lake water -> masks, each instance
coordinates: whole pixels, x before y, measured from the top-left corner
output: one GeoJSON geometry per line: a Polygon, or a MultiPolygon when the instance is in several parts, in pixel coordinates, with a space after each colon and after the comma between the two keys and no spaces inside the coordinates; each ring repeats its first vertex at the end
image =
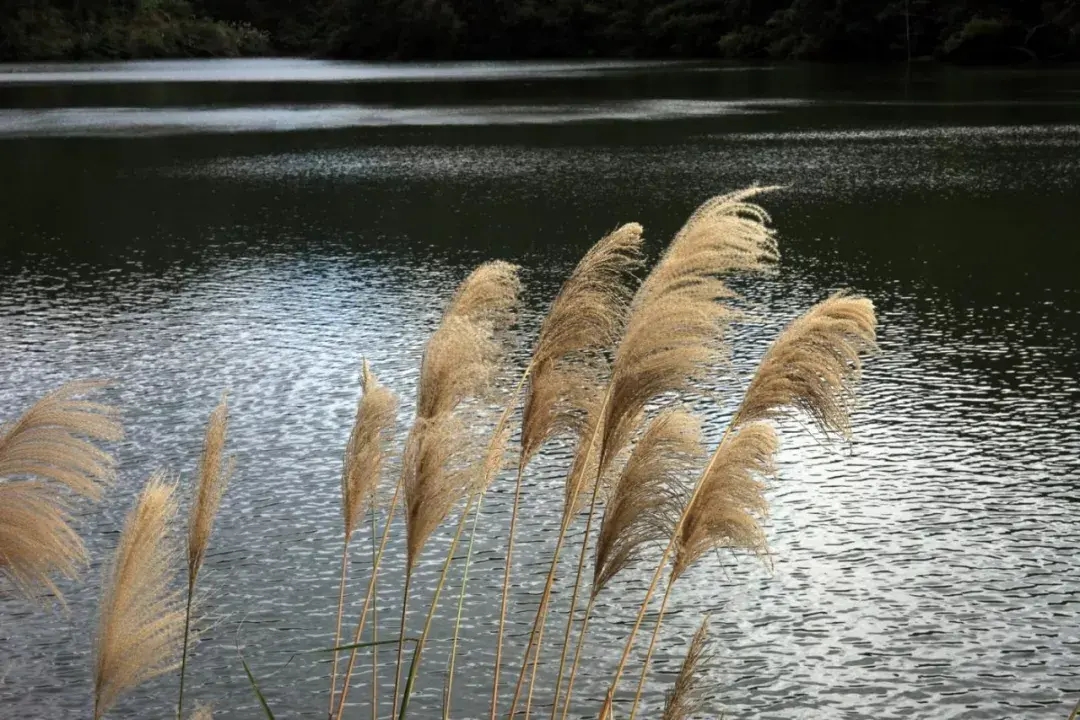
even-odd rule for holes
{"type": "MultiPolygon", "coordinates": [[[[879,307],[881,354],[868,364],[851,442],[828,448],[795,424],[784,428],[768,529],[773,569],[747,557],[709,558],[676,588],[647,691],[648,717],[655,717],[701,614],[715,611],[710,694],[728,718],[1061,718],[1080,697],[1080,411],[1080,71],[912,69],[582,63],[391,66],[264,59],[0,68],[0,417],[8,418],[63,380],[87,375],[117,378],[107,397],[123,407],[129,437],[117,446],[122,478],[101,505],[77,510],[93,561],[80,582],[65,582],[67,613],[0,597],[0,718],[49,718],[90,713],[92,638],[101,571],[136,491],[156,467],[193,473],[206,416],[223,388],[232,392],[231,448],[238,461],[202,577],[206,629],[190,663],[191,700],[212,703],[219,718],[260,718],[235,650],[239,643],[279,718],[325,716],[327,666],[322,656],[292,654],[330,644],[338,573],[340,460],[354,408],[361,355],[402,396],[406,424],[422,345],[456,282],[484,258],[521,263],[527,306],[520,325],[528,337],[565,274],[593,241],[623,221],[643,222],[653,256],[699,201],[755,181],[788,186],[763,201],[776,218],[784,257],[777,275],[736,282],[757,322],[737,327],[732,372],[716,379],[717,400],[699,404],[714,442],[763,348],[788,319],[840,287],[866,293],[879,307]]],[[[471,574],[453,717],[486,718],[512,480],[503,478],[487,497],[471,574]]],[[[530,467],[512,600],[506,674],[512,680],[554,540],[568,449],[555,444],[530,467]]],[[[577,689],[581,717],[595,711],[652,568],[630,570],[600,600],[577,689]]],[[[453,601],[444,601],[412,706],[417,717],[438,717],[453,601]]],[[[139,687],[109,715],[118,718],[169,717],[177,682],[171,675],[139,687]]],[[[421,558],[409,627],[418,630],[448,540],[445,527],[421,558]]],[[[402,544],[397,533],[378,593],[382,633],[396,628],[402,544]]],[[[357,535],[351,586],[357,596],[367,579],[367,537],[357,535]]],[[[557,658],[548,653],[537,697],[545,717],[557,658]]],[[[566,569],[550,633],[560,635],[568,601],[566,569]]],[[[367,673],[358,676],[352,717],[366,717],[367,673]]],[[[385,689],[392,654],[383,650],[385,689]]]]}

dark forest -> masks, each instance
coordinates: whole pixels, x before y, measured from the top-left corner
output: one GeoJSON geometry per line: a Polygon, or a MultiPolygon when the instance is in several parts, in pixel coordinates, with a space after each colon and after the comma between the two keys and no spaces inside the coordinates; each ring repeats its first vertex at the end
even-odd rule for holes
{"type": "Polygon", "coordinates": [[[1075,0],[1002,0],[998,2],[963,0],[494,0],[3,0],[0,16],[0,61],[175,57],[206,57],[273,54],[385,60],[560,58],[687,58],[790,59],[836,62],[901,62],[930,59],[963,64],[1058,62],[1080,59],[1080,4],[1075,0]]]}

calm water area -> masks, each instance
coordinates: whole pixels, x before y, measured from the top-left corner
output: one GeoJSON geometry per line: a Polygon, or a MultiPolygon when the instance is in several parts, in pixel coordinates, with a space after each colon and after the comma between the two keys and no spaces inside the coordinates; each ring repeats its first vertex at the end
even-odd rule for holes
{"type": "MultiPolygon", "coordinates": [[[[769,562],[727,554],[705,560],[675,589],[648,685],[645,718],[657,717],[691,634],[706,611],[714,617],[709,693],[728,719],[1065,719],[1080,696],[1080,119],[1080,69],[962,69],[626,63],[371,65],[291,60],[0,66],[0,419],[11,419],[42,393],[71,378],[100,375],[117,380],[104,396],[122,408],[128,437],[115,446],[121,476],[100,505],[77,504],[75,515],[93,561],[79,580],[63,582],[68,608],[38,608],[0,589],[0,718],[88,717],[91,706],[92,641],[101,574],[135,494],[155,468],[194,474],[205,420],[222,390],[230,390],[236,469],[202,575],[204,632],[190,662],[190,700],[211,703],[220,718],[261,718],[237,655],[239,645],[279,718],[326,717],[327,656],[298,653],[331,644],[340,554],[339,473],[356,400],[361,356],[402,396],[401,427],[407,429],[422,346],[454,286],[475,264],[493,257],[521,264],[524,286],[520,362],[548,303],[582,252],[618,223],[641,221],[654,259],[685,217],[706,197],[753,183],[785,185],[762,200],[778,226],[783,261],[773,276],[735,279],[749,317],[734,330],[732,362],[697,403],[714,443],[764,348],[789,319],[838,288],[871,296],[879,311],[881,353],[868,362],[850,442],[827,444],[796,422],[782,427],[777,477],[770,481],[769,562]]],[[[471,566],[452,717],[486,719],[513,477],[501,477],[486,498],[471,566]]],[[[504,676],[513,681],[557,532],[569,445],[553,442],[531,466],[525,480],[525,516],[515,560],[504,676]]],[[[600,599],[577,685],[578,717],[594,717],[653,566],[627,570],[600,599]]],[[[412,706],[416,717],[438,717],[461,564],[439,613],[412,706]]],[[[109,714],[117,719],[174,717],[176,677],[170,674],[139,687],[109,714]]],[[[432,541],[417,567],[409,629],[417,633],[453,528],[449,524],[432,541]]],[[[379,633],[396,633],[404,542],[396,532],[378,591],[379,633]]],[[[365,589],[371,548],[363,532],[354,541],[351,598],[365,589]]],[[[560,575],[549,633],[561,636],[573,571],[568,562],[560,575]]],[[[546,718],[558,656],[546,652],[535,701],[546,718]]],[[[369,718],[369,655],[349,715],[369,718]]],[[[392,652],[382,650],[382,687],[391,682],[392,652]]]]}

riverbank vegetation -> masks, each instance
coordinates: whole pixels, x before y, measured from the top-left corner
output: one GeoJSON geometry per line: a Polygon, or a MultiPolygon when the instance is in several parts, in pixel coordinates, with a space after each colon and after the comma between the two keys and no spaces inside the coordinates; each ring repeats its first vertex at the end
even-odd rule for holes
{"type": "MultiPolygon", "coordinates": [[[[712,397],[728,351],[729,330],[744,317],[728,278],[771,271],[779,257],[770,217],[752,200],[769,188],[752,188],[710,199],[695,211],[646,273],[640,224],[626,224],[600,240],[574,268],[535,331],[520,326],[516,315],[521,287],[517,266],[498,261],[481,264],[450,295],[438,325],[425,344],[410,427],[399,444],[396,396],[365,363],[353,429],[341,445],[342,561],[336,620],[326,628],[327,648],[291,648],[300,655],[322,652],[329,668],[328,715],[340,720],[348,707],[391,708],[393,717],[407,717],[438,604],[453,564],[463,564],[442,704],[442,718],[452,717],[454,658],[466,608],[468,569],[487,491],[496,483],[512,484],[514,501],[504,556],[500,622],[491,640],[498,652],[490,678],[489,718],[550,706],[551,717],[614,712],[682,720],[704,711],[709,696],[700,680],[709,653],[705,617],[663,708],[641,709],[651,659],[676,581],[689,582],[686,571],[716,551],[765,556],[769,487],[780,433],[808,427],[822,440],[847,435],[864,355],[875,348],[876,317],[868,298],[837,292],[790,322],[765,352],[716,446],[707,447],[696,408],[712,397]],[[534,456],[557,437],[575,448],[565,467],[560,526],[529,634],[507,632],[517,529],[537,504],[523,481],[534,456]],[[632,614],[621,658],[609,667],[579,665],[590,621],[607,603],[595,604],[617,576],[630,573],[651,577],[632,614]],[[408,621],[412,572],[433,534],[446,524],[452,539],[421,623],[408,621]],[[374,599],[379,575],[400,580],[400,624],[392,637],[377,638],[374,599]],[[570,557],[572,587],[568,610],[551,622],[553,592],[564,554],[570,557]],[[356,671],[360,656],[395,672],[391,688],[364,681],[356,671]],[[573,688],[580,670],[609,688],[594,706],[573,688]],[[346,570],[367,565],[365,598],[347,597],[346,570]],[[533,336],[531,358],[521,366],[510,362],[514,343],[533,336]],[[405,554],[398,563],[385,552],[391,533],[404,533],[405,554]],[[553,687],[538,687],[537,670],[543,663],[559,670],[553,687]],[[352,549],[353,535],[370,532],[371,553],[352,549]],[[651,638],[644,653],[634,639],[647,631],[651,638]],[[380,643],[393,651],[375,655],[380,643]]],[[[179,668],[177,717],[183,713],[185,665],[198,622],[196,582],[233,464],[227,455],[228,406],[223,398],[209,418],[199,469],[191,485],[186,534],[176,526],[178,483],[162,472],[151,477],[130,510],[102,580],[95,651],[93,702],[95,720],[144,681],[179,668]],[[173,540],[186,535],[186,554],[173,540]]],[[[9,582],[0,589],[34,598],[57,595],[52,576],[71,573],[86,556],[66,509],[76,494],[96,498],[113,476],[114,460],[96,444],[120,436],[114,409],[84,398],[100,388],[86,383],[64,386],[0,430],[0,570],[9,582]]],[[[258,674],[239,658],[268,718],[274,710],[259,689],[258,674]]]]}
{"type": "Polygon", "coordinates": [[[552,0],[310,0],[7,0],[0,11],[0,60],[233,56],[273,53],[387,60],[624,57],[657,58],[753,58],[883,62],[930,58],[959,63],[1055,62],[1080,59],[1080,4],[1073,0],[988,0],[862,0],[552,0]]]}

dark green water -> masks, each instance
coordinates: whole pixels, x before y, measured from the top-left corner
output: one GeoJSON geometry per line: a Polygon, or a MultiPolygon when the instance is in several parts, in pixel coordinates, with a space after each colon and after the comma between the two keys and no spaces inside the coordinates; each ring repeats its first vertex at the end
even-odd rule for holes
{"type": "MultiPolygon", "coordinates": [[[[124,408],[129,437],[117,447],[122,479],[100,507],[79,507],[79,522],[94,561],[81,582],[65,583],[70,611],[42,611],[0,593],[0,717],[45,717],[90,712],[92,634],[100,572],[135,492],[153,468],[194,470],[204,418],[226,386],[233,396],[232,448],[238,463],[205,571],[207,629],[192,661],[192,698],[213,703],[217,717],[260,717],[233,647],[239,641],[281,718],[324,714],[327,665],[291,653],[329,644],[339,551],[338,472],[355,402],[360,356],[405,398],[402,422],[407,422],[421,347],[453,285],[483,258],[502,257],[522,264],[528,334],[575,259],[608,229],[632,219],[644,223],[654,255],[698,202],[752,182],[787,186],[763,200],[779,227],[783,261],[776,276],[737,282],[758,322],[737,328],[732,376],[716,378],[720,402],[700,403],[714,440],[761,351],[783,323],[838,287],[869,294],[880,310],[882,355],[869,363],[851,443],[830,449],[794,425],[784,429],[769,530],[773,569],[746,557],[705,562],[675,591],[645,699],[654,718],[702,611],[716,610],[711,696],[733,718],[1064,718],[1080,695],[1076,514],[1080,483],[1080,285],[1080,71],[915,69],[617,64],[372,66],[282,60],[4,68],[0,76],[0,418],[8,419],[45,390],[72,376],[107,375],[120,381],[108,396],[124,408]]],[[[486,717],[511,487],[503,478],[488,497],[470,583],[452,716],[486,717]]],[[[568,449],[559,445],[542,453],[527,477],[528,520],[517,555],[506,673],[513,677],[553,543],[568,449]]],[[[602,596],[577,688],[581,718],[595,712],[651,568],[640,567],[602,596]]],[[[453,602],[444,602],[413,705],[416,717],[438,717],[453,602]]],[[[171,676],[136,689],[111,716],[165,717],[174,698],[171,676]]],[[[410,627],[418,627],[449,539],[443,532],[420,562],[410,627]]],[[[402,545],[398,537],[379,598],[381,632],[394,632],[402,545]]],[[[557,658],[548,655],[536,698],[546,716],[557,658]]],[[[356,594],[366,580],[365,537],[353,557],[356,594]]],[[[570,593],[561,591],[549,633],[561,634],[570,593]]],[[[357,679],[355,717],[367,717],[367,674],[357,679]]],[[[391,680],[390,653],[382,653],[384,689],[391,680]]]]}

